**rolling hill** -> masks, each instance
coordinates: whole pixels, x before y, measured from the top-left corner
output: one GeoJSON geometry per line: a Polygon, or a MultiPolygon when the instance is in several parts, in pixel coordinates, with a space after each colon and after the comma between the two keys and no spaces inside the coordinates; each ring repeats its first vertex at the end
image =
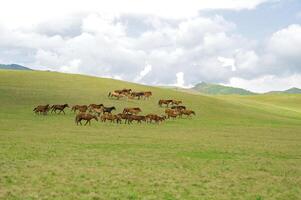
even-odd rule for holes
{"type": "Polygon", "coordinates": [[[269,94],[301,94],[301,89],[294,87],[283,91],[273,91],[266,93],[269,94]]]}
{"type": "Polygon", "coordinates": [[[202,82],[196,85],[192,88],[191,89],[199,92],[204,94],[217,95],[228,95],[232,94],[243,95],[252,95],[256,93],[254,93],[244,89],[232,87],[220,85],[218,84],[214,84],[202,82]]]}
{"type": "Polygon", "coordinates": [[[0,69],[15,70],[33,70],[27,67],[21,66],[23,65],[13,64],[0,64],[0,69]]]}
{"type": "Polygon", "coordinates": [[[205,96],[109,79],[53,72],[0,70],[0,199],[209,199],[296,199],[300,198],[301,156],[300,142],[301,138],[301,95],[245,95],[205,96]],[[76,126],[74,120],[75,114],[68,109],[65,115],[61,114],[35,115],[32,111],[35,106],[41,104],[79,104],[102,103],[106,106],[116,106],[116,113],[121,112],[124,107],[140,107],[143,115],[150,113],[164,114],[164,109],[157,105],[158,100],[166,98],[182,100],[186,106],[196,112],[196,117],[171,120],[167,120],[161,124],[126,124],[104,123],[93,121],[91,126],[76,126]],[[109,91],[124,88],[131,88],[136,91],[153,91],[153,96],[148,100],[117,100],[106,97],[109,91]]]}

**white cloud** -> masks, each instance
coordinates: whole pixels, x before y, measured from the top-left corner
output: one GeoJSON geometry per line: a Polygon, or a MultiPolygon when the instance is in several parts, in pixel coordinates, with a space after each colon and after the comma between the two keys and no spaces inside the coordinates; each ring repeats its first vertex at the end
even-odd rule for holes
{"type": "Polygon", "coordinates": [[[93,12],[106,13],[106,15],[111,15],[116,16],[123,14],[133,14],[152,15],[169,18],[188,18],[197,16],[198,11],[206,9],[230,9],[234,10],[249,9],[253,9],[264,2],[273,1],[273,0],[207,0],[198,1],[192,0],[163,0],[114,0],[107,1],[103,0],[80,0],[76,1],[72,0],[46,0],[42,1],[38,0],[27,0],[25,1],[13,0],[1,2],[0,13],[0,23],[4,22],[7,26],[16,28],[20,26],[30,27],[34,24],[37,24],[50,19],[56,16],[68,16],[75,13],[82,12],[93,12]]]}
{"type": "Polygon", "coordinates": [[[149,73],[151,72],[152,68],[153,67],[149,64],[146,64],[144,68],[140,73],[135,79],[135,82],[138,82],[149,73]]]}
{"type": "Polygon", "coordinates": [[[176,74],[176,82],[175,86],[182,87],[184,87],[184,82],[185,84],[184,77],[184,73],[183,72],[179,72],[177,73],[176,74]]]}
{"type": "Polygon", "coordinates": [[[232,72],[233,71],[236,71],[235,60],[232,58],[219,57],[217,58],[219,62],[220,61],[222,65],[222,67],[231,67],[232,72]]]}

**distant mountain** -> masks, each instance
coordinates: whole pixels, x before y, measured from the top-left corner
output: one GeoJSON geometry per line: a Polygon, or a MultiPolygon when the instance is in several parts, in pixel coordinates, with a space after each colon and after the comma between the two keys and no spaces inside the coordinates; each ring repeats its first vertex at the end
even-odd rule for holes
{"type": "Polygon", "coordinates": [[[301,89],[294,87],[287,90],[281,91],[273,91],[266,93],[269,94],[301,94],[301,89]]]}
{"type": "Polygon", "coordinates": [[[233,94],[244,95],[248,95],[257,94],[250,91],[244,89],[232,87],[220,85],[218,84],[214,84],[202,82],[194,86],[192,89],[201,93],[213,95],[228,95],[233,94]]]}
{"type": "Polygon", "coordinates": [[[32,69],[25,67],[21,65],[15,64],[0,64],[0,69],[4,69],[15,70],[32,70],[32,69]]]}

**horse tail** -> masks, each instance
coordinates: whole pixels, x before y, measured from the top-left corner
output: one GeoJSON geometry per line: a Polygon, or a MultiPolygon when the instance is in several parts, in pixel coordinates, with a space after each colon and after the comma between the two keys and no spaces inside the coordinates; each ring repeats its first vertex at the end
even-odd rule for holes
{"type": "Polygon", "coordinates": [[[32,110],[34,111],[38,110],[37,109],[37,107],[32,110]]]}
{"type": "Polygon", "coordinates": [[[109,92],[108,97],[112,96],[111,95],[111,92],[109,92]]]}

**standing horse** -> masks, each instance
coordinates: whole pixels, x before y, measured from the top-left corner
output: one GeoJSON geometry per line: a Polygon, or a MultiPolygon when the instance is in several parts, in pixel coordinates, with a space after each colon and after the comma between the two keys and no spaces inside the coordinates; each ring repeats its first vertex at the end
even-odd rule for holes
{"type": "Polygon", "coordinates": [[[173,100],[164,100],[160,99],[158,102],[158,104],[161,108],[163,104],[165,104],[167,108],[169,105],[170,104],[171,104],[173,100]]]}

